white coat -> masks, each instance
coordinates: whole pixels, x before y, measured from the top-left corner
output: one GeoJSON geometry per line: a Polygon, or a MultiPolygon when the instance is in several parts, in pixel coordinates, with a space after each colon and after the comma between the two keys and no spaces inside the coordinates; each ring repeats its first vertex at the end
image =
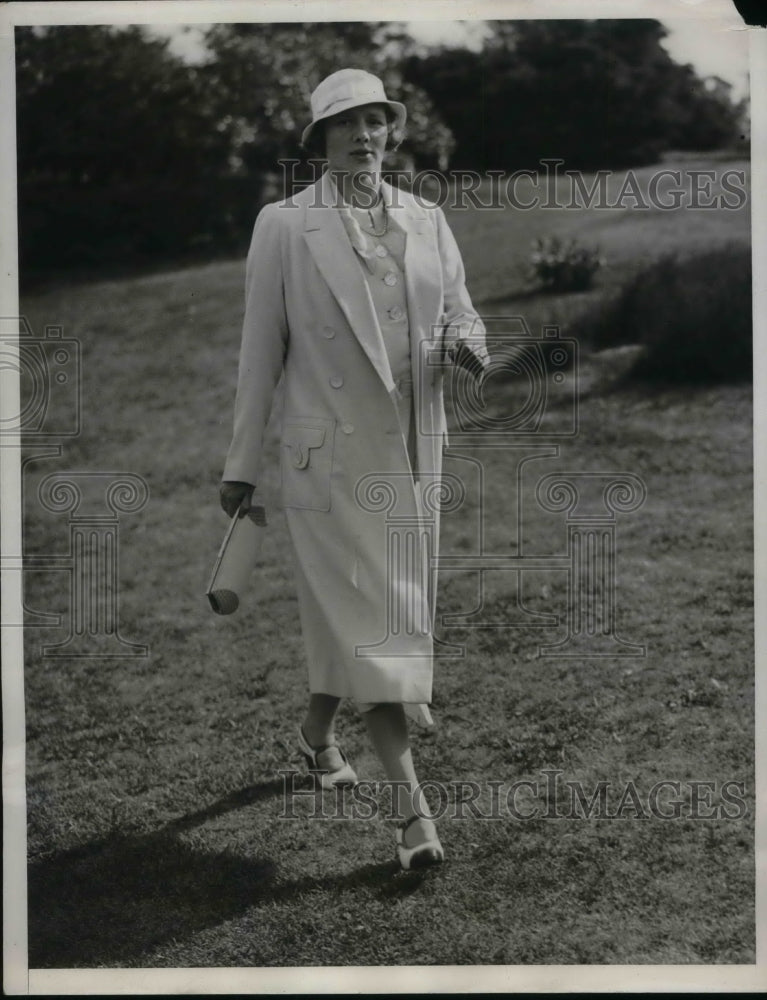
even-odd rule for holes
{"type": "Polygon", "coordinates": [[[461,256],[440,207],[424,205],[408,193],[382,185],[389,211],[405,232],[405,282],[410,331],[416,435],[416,484],[397,415],[397,390],[365,277],[335,205],[336,189],[326,173],[317,182],[286,201],[266,205],[257,217],[247,262],[246,299],[233,435],[223,479],[256,483],[259,478],[263,436],[279,377],[284,374],[284,408],[281,427],[281,471],[282,497],[294,552],[300,615],[308,662],[310,690],[364,702],[430,703],[432,687],[433,574],[423,564],[438,555],[439,518],[425,513],[424,499],[440,476],[446,427],[440,362],[446,337],[481,336],[483,329],[467,294],[461,256]],[[415,611],[406,622],[396,618],[402,600],[415,611]]]}

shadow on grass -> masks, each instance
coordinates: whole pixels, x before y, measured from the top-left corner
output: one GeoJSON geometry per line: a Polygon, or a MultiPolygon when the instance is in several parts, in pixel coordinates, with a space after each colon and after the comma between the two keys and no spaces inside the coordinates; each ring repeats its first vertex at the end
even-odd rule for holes
{"type": "Polygon", "coordinates": [[[33,968],[120,966],[170,940],[179,940],[233,918],[264,903],[290,900],[311,890],[343,891],[366,887],[394,900],[417,890],[427,873],[401,873],[395,862],[366,865],[345,875],[279,882],[277,865],[270,857],[246,858],[232,853],[197,850],[180,840],[178,835],[222,814],[283,794],[282,780],[243,788],[194,813],[183,816],[151,834],[105,838],[30,864],[28,875],[29,965],[33,968]]]}

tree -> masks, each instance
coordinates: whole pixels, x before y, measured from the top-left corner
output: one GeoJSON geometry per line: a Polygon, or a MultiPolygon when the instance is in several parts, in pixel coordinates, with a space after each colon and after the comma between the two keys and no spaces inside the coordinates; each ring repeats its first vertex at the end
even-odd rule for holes
{"type": "Polygon", "coordinates": [[[410,42],[400,25],[372,22],[309,23],[220,24],[212,26],[204,38],[212,57],[203,69],[207,88],[216,95],[219,116],[231,143],[233,169],[246,173],[274,170],[278,159],[301,159],[300,132],[309,119],[310,93],[324,77],[343,67],[363,68],[382,77],[389,98],[406,102],[409,116],[406,145],[418,162],[444,163],[453,138],[422,89],[404,78],[396,63],[410,42]]]}
{"type": "Polygon", "coordinates": [[[135,260],[168,253],[181,254],[194,242],[231,228],[231,214],[224,199],[214,207],[210,202],[211,185],[226,171],[227,137],[216,126],[215,114],[196,70],[183,64],[168,51],[168,41],[148,37],[140,27],[60,26],[16,29],[17,121],[20,255],[23,269],[135,260]]]}
{"type": "Polygon", "coordinates": [[[732,96],[732,84],[714,75],[701,80],[690,65],[680,68],[677,80],[676,104],[677,112],[676,124],[671,133],[671,146],[681,149],[709,150],[739,143],[744,132],[747,113],[747,100],[735,102],[732,96]]]}
{"type": "Polygon", "coordinates": [[[168,52],[168,41],[148,37],[140,26],[119,29],[103,26],[58,26],[16,29],[16,64],[19,173],[24,180],[49,179],[72,185],[100,185],[115,181],[132,181],[140,177],[171,178],[216,170],[225,157],[225,140],[216,129],[210,105],[194,68],[186,66],[168,52]]]}
{"type": "Polygon", "coordinates": [[[426,89],[457,138],[453,167],[508,170],[536,166],[542,158],[560,158],[575,168],[617,167],[651,162],[671,146],[707,148],[728,141],[735,133],[740,111],[721,90],[711,93],[689,68],[677,65],[661,44],[667,30],[656,20],[540,20],[487,22],[492,30],[481,51],[438,49],[423,59],[411,54],[405,65],[406,78],[426,89]]]}

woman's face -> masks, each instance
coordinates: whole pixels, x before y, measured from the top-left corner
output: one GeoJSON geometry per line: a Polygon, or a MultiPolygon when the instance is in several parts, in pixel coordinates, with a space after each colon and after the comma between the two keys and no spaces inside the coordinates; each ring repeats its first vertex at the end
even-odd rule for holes
{"type": "Polygon", "coordinates": [[[376,173],[380,170],[388,136],[388,122],[385,105],[379,104],[367,104],[340,113],[327,119],[325,125],[326,156],[330,170],[355,175],[362,173],[376,173]]]}

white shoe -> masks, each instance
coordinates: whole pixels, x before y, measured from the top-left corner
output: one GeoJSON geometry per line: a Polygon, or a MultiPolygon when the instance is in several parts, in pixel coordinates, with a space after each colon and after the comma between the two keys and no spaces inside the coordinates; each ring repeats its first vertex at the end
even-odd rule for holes
{"type": "Polygon", "coordinates": [[[422,817],[416,814],[406,821],[398,825],[395,832],[398,858],[403,870],[420,869],[440,864],[444,861],[444,851],[435,831],[433,837],[411,848],[405,846],[404,835],[409,826],[422,817]]]}
{"type": "Polygon", "coordinates": [[[299,747],[306,760],[309,773],[319,776],[321,787],[325,789],[331,789],[337,786],[346,786],[351,787],[357,784],[359,778],[341,748],[334,744],[319,748],[314,748],[309,744],[304,735],[303,730],[300,726],[298,732],[298,739],[299,747]]]}

